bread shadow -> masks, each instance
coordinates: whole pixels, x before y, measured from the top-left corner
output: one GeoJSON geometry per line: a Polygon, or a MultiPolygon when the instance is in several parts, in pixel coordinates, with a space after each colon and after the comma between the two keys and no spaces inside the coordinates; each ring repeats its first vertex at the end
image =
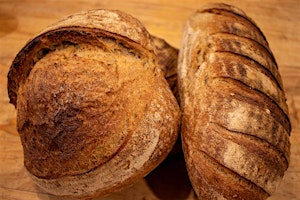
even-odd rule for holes
{"type": "Polygon", "coordinates": [[[188,175],[184,159],[183,152],[181,148],[181,143],[177,141],[177,152],[169,155],[157,168],[145,177],[146,182],[149,187],[154,194],[161,200],[182,200],[187,199],[191,192],[192,188],[188,175]],[[180,149],[178,151],[178,144],[179,146],[180,149]]]}

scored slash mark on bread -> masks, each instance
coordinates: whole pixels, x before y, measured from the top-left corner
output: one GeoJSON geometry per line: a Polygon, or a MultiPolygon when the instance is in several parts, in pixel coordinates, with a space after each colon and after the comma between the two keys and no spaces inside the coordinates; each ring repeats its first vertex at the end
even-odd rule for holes
{"type": "Polygon", "coordinates": [[[289,137],[291,129],[283,87],[277,64],[264,35],[254,22],[242,11],[236,7],[225,4],[210,4],[195,12],[187,21],[184,30],[181,48],[179,52],[178,73],[180,100],[183,113],[182,126],[182,131],[183,146],[187,167],[192,184],[199,198],[208,199],[265,199],[274,192],[288,167],[290,159],[290,144],[289,137]]]}

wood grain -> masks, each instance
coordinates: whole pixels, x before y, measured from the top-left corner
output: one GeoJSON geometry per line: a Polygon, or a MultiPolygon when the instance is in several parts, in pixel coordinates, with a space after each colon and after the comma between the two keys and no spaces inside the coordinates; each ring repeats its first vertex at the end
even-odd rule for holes
{"type": "MultiPolygon", "coordinates": [[[[125,0],[121,1],[113,0],[68,0],[58,1],[50,0],[46,1],[28,0],[1,0],[0,5],[0,196],[1,200],[21,199],[42,200],[53,200],[58,198],[47,194],[36,187],[27,175],[23,165],[23,153],[16,127],[16,113],[13,106],[8,103],[7,88],[7,72],[14,57],[27,41],[44,28],[66,16],[84,10],[100,8],[117,9],[131,14],[142,21],[151,34],[161,37],[176,47],[180,46],[182,30],[185,20],[195,9],[210,1],[184,0],[173,1],[169,0],[125,0]]],[[[300,4],[298,0],[289,0],[285,1],[275,0],[266,0],[262,2],[258,0],[232,1],[222,1],[236,5],[245,11],[249,16],[255,20],[266,36],[277,61],[282,77],[292,123],[291,147],[291,164],[276,194],[268,199],[273,200],[294,200],[299,199],[300,185],[300,55],[300,4]]],[[[195,199],[193,192],[186,178],[186,174],[181,156],[175,159],[169,159],[147,177],[128,189],[116,193],[101,199],[106,200],[137,199],[149,200],[164,199],[195,199]],[[160,178],[163,173],[164,183],[160,184],[160,178]]]]}

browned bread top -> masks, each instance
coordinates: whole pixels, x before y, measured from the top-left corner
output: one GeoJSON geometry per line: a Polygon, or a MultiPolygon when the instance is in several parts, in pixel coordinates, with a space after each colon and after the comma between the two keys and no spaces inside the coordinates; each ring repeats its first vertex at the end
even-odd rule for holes
{"type": "Polygon", "coordinates": [[[17,125],[24,151],[24,164],[37,184],[52,194],[65,196],[84,197],[96,194],[102,196],[131,184],[148,173],[154,168],[167,156],[176,140],[178,131],[180,114],[177,102],[169,87],[159,66],[152,39],[148,33],[138,20],[122,12],[106,10],[95,10],[69,17],[48,28],[26,45],[16,57],[11,67],[8,77],[8,88],[11,101],[16,107],[18,114],[17,125]]]}
{"type": "Polygon", "coordinates": [[[88,42],[94,44],[102,43],[94,39],[103,35],[112,38],[117,39],[120,43],[124,42],[125,45],[129,45],[140,50],[141,52],[145,51],[153,51],[153,43],[150,35],[141,23],[132,16],[116,10],[110,10],[109,12],[106,10],[92,10],[72,15],[50,26],[44,30],[36,37],[32,40],[28,42],[15,58],[8,75],[8,91],[11,103],[12,103],[16,106],[17,93],[19,85],[25,81],[31,70],[34,64],[48,53],[55,49],[59,45],[64,45],[63,43],[81,42],[82,39],[86,44],[88,39],[92,39],[88,42]]]}
{"type": "Polygon", "coordinates": [[[211,4],[193,13],[188,20],[184,30],[182,44],[179,55],[178,72],[180,98],[183,112],[182,129],[183,146],[188,169],[193,186],[198,196],[204,199],[264,199],[274,192],[288,167],[290,154],[290,145],[289,136],[291,129],[286,102],[281,79],[275,59],[262,32],[253,21],[244,12],[237,8],[226,4],[211,4]]]}

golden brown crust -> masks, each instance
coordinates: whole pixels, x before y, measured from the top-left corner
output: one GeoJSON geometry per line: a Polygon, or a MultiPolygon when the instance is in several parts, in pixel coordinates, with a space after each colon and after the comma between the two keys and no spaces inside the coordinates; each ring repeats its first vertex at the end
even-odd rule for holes
{"type": "Polygon", "coordinates": [[[183,112],[182,129],[183,146],[188,170],[194,188],[199,198],[210,199],[265,199],[273,193],[287,169],[290,157],[290,147],[289,136],[291,129],[282,83],[275,59],[262,33],[252,20],[237,8],[224,4],[212,4],[196,12],[188,19],[184,30],[182,44],[179,55],[178,72],[180,98],[183,112]]]}
{"type": "Polygon", "coordinates": [[[159,164],[168,154],[176,140],[178,131],[180,115],[178,105],[159,67],[152,39],[140,22],[132,17],[119,11],[95,10],[69,17],[48,28],[27,44],[16,57],[11,67],[8,77],[8,89],[11,102],[16,106],[18,113],[17,125],[24,151],[24,164],[35,182],[48,192],[57,195],[84,198],[94,195],[102,196],[127,186],[144,176],[159,164]]]}
{"type": "Polygon", "coordinates": [[[248,37],[251,38],[260,43],[268,49],[270,50],[268,44],[267,40],[263,33],[257,25],[254,20],[247,16],[245,12],[237,7],[236,7],[232,5],[221,3],[210,3],[212,4],[207,4],[202,7],[202,9],[198,10],[197,11],[197,12],[204,13],[210,13],[214,15],[214,25],[210,24],[209,29],[214,26],[218,26],[218,32],[223,32],[226,26],[230,33],[248,37]],[[228,19],[225,24],[222,20],[223,19],[229,17],[233,18],[232,19],[228,19]],[[215,17],[219,17],[215,15],[220,15],[220,19],[215,17]]]}
{"type": "MultiPolygon", "coordinates": [[[[8,75],[8,91],[10,99],[10,102],[16,106],[17,94],[18,88],[26,79],[36,61],[38,60],[54,48],[62,42],[74,42],[73,39],[80,39],[79,34],[83,38],[87,37],[88,38],[92,37],[94,40],[102,34],[119,40],[120,42],[124,42],[141,50],[146,49],[149,51],[153,51],[153,43],[150,35],[145,29],[143,25],[137,20],[131,16],[122,12],[115,10],[116,11],[110,10],[108,13],[107,10],[93,10],[84,12],[72,15],[50,26],[44,30],[35,38],[28,43],[18,54],[13,62],[8,75]],[[78,35],[71,37],[68,32],[78,35]],[[49,46],[42,46],[47,43],[52,44],[49,46]]],[[[88,40],[82,39],[86,42],[88,40]]]]}

